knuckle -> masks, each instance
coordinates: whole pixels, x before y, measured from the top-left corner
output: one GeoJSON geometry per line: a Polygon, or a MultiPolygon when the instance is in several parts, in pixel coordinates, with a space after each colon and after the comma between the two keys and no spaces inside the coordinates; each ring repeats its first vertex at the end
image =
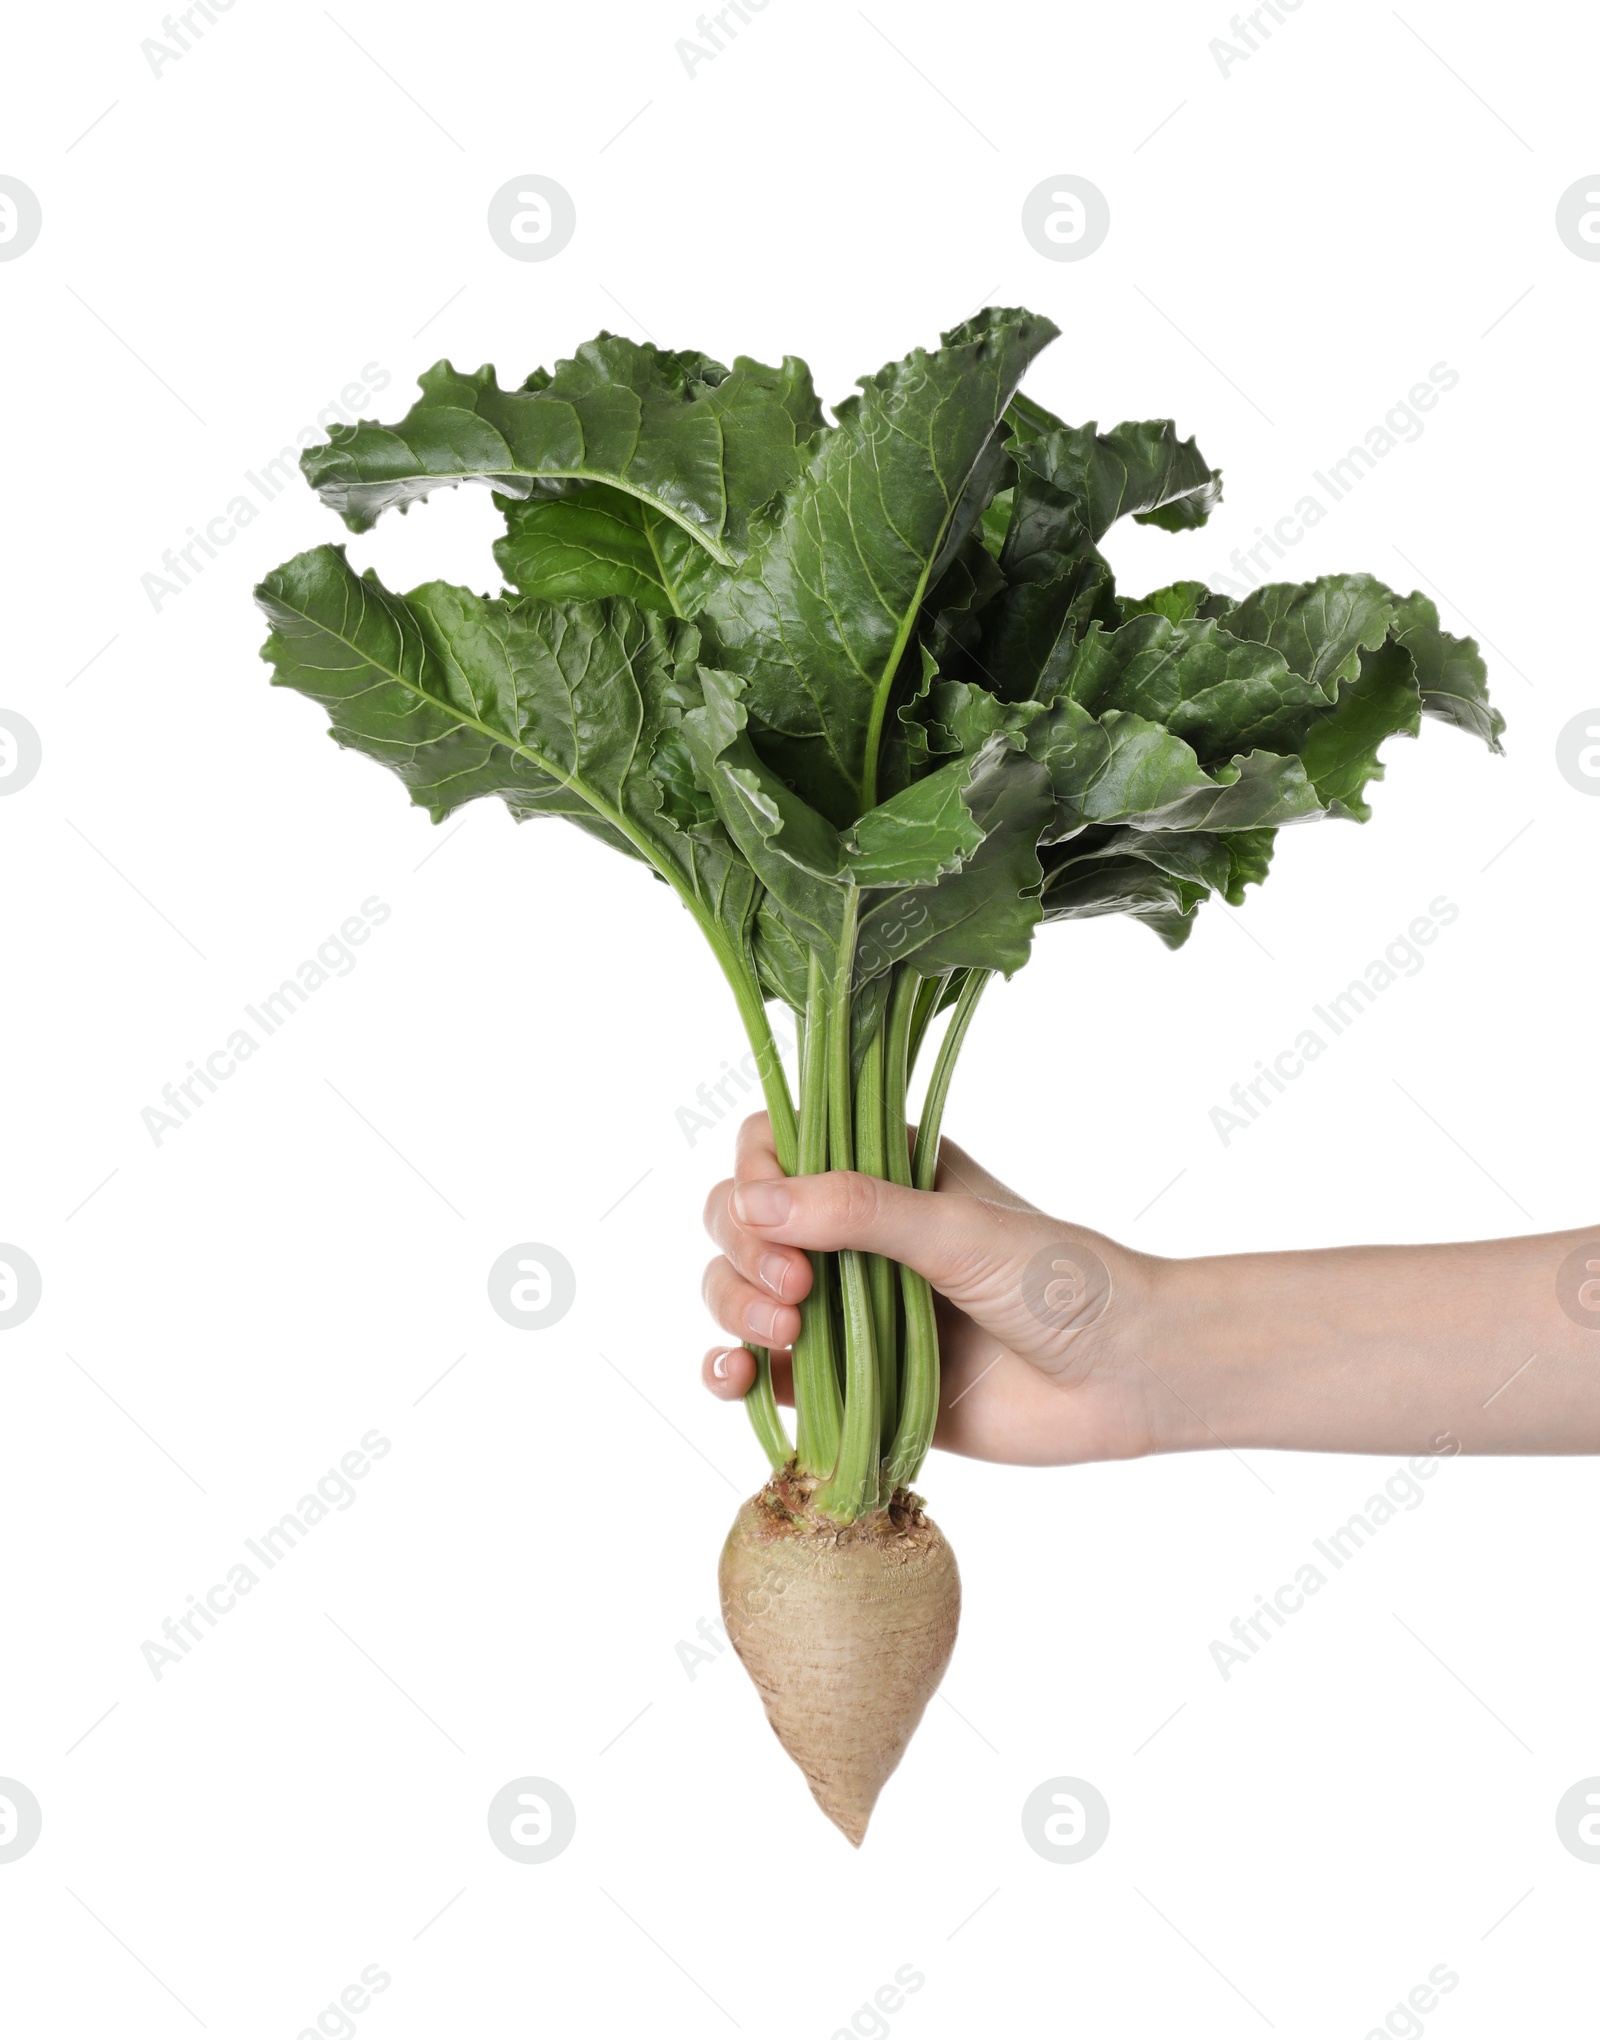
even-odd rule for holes
{"type": "Polygon", "coordinates": [[[861,1232],[871,1226],[879,1211],[878,1186],[873,1178],[857,1171],[845,1171],[838,1174],[836,1192],[838,1220],[851,1233],[861,1232]]]}

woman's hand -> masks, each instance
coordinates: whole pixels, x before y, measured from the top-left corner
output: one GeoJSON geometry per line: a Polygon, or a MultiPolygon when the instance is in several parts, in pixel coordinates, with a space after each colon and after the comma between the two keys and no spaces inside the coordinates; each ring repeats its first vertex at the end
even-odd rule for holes
{"type": "MultiPolygon", "coordinates": [[[[789,1352],[814,1275],[806,1251],[851,1247],[887,1255],[924,1275],[937,1294],[941,1350],[941,1393],[936,1445],[970,1456],[1014,1464],[1051,1464],[1137,1456],[1156,1448],[1151,1412],[1163,1403],[1159,1384],[1136,1354],[1134,1332],[1157,1264],[1091,1232],[1045,1216],[993,1178],[948,1140],[941,1144],[937,1189],[928,1194],[848,1171],[791,1179],[782,1176],[765,1114],[747,1119],[739,1135],[734,1179],[717,1184],[706,1203],[705,1224],[720,1253],[707,1267],[703,1288],[714,1319],[734,1338],[770,1348],[777,1398],[792,1403],[789,1352]]],[[[755,1381],[755,1359],[742,1344],[708,1353],[702,1371],[707,1388],[724,1400],[741,1398],[755,1381]]]]}

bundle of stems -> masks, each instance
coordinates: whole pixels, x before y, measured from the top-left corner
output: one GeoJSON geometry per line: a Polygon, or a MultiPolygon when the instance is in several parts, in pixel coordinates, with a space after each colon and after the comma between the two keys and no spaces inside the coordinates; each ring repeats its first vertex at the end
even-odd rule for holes
{"type": "MultiPolygon", "coordinates": [[[[773,1392],[769,1354],[754,1348],[758,1375],[745,1403],[758,1438],[775,1470],[789,1466],[821,1481],[813,1502],[820,1513],[842,1524],[884,1507],[916,1479],[932,1441],[939,1400],[938,1339],[932,1292],[923,1276],[878,1254],[812,1254],[814,1279],[791,1356],[797,1433],[791,1444],[773,1392]]],[[[889,992],[852,1070],[851,956],[841,954],[831,980],[816,957],[811,958],[806,1008],[799,1024],[799,1102],[797,1111],[764,1015],[752,1038],[780,1165],[791,1175],[834,1169],[859,1171],[909,1188],[934,1189],[944,1108],[956,1062],[990,973],[976,968],[924,979],[904,965],[891,971],[889,992]],[[947,1005],[952,1009],[934,1060],[915,1136],[908,1126],[908,1087],[934,1015],[947,1005]]],[[[850,940],[855,941],[856,915],[846,911],[850,940]]]]}

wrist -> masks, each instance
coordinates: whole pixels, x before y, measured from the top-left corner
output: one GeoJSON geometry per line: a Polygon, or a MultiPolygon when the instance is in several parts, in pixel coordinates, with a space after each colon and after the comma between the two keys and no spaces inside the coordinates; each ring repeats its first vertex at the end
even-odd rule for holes
{"type": "Polygon", "coordinates": [[[1270,1388],[1274,1377],[1262,1339],[1263,1325],[1255,1313],[1240,1309],[1237,1289],[1221,1278],[1221,1263],[1204,1259],[1170,1259],[1133,1255],[1125,1284],[1131,1305],[1124,1329],[1122,1359],[1140,1394],[1151,1454],[1270,1444],[1270,1388]]]}

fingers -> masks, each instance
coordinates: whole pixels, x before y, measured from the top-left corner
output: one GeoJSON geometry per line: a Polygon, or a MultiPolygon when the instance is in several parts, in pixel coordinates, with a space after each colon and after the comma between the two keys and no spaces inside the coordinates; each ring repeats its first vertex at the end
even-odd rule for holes
{"type": "MultiPolygon", "coordinates": [[[[718,1183],[709,1194],[703,1216],[705,1228],[727,1261],[747,1283],[783,1303],[796,1306],[811,1290],[814,1272],[804,1252],[753,1235],[739,1224],[731,1209],[732,1180],[718,1183]]],[[[736,1170],[738,1181],[784,1180],[773,1145],[768,1117],[763,1113],[748,1117],[741,1126],[737,1142],[736,1170]]],[[[764,1343],[764,1335],[749,1324],[729,1324],[719,1318],[726,1329],[741,1337],[749,1335],[764,1343]]]]}
{"type": "MultiPolygon", "coordinates": [[[[706,1231],[736,1272],[768,1296],[786,1304],[797,1305],[811,1290],[814,1272],[804,1251],[759,1238],[741,1226],[733,1215],[731,1201],[734,1185],[731,1179],[716,1185],[708,1198],[703,1217],[706,1231]]],[[[742,1334],[747,1327],[732,1328],[742,1334]]]]}
{"type": "MultiPolygon", "coordinates": [[[[705,1355],[701,1369],[703,1385],[720,1401],[742,1400],[756,1382],[757,1368],[753,1354],[744,1346],[715,1347],[705,1355]]],[[[781,1406],[793,1406],[791,1355],[787,1350],[774,1350],[769,1355],[774,1393],[781,1406]]]]}
{"type": "Polygon", "coordinates": [[[701,1369],[703,1385],[720,1401],[739,1401],[755,1383],[757,1368],[753,1354],[742,1346],[729,1347],[714,1347],[705,1355],[701,1369]]]}
{"type": "Polygon", "coordinates": [[[735,1173],[740,1180],[781,1178],[783,1172],[778,1162],[768,1115],[763,1112],[748,1116],[741,1124],[736,1140],[735,1173]]]}
{"type": "Polygon", "coordinates": [[[796,1307],[778,1301],[769,1289],[749,1281],[727,1257],[718,1257],[707,1266],[702,1285],[704,1299],[716,1323],[735,1338],[764,1346],[788,1347],[800,1332],[800,1314],[796,1307]]]}

